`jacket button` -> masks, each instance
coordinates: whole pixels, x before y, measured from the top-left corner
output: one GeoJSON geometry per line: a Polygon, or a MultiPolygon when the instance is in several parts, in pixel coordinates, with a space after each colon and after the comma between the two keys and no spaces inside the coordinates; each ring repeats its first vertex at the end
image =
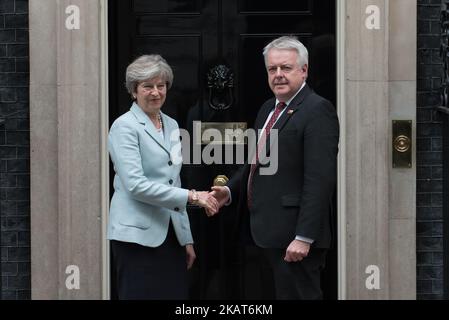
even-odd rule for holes
{"type": "Polygon", "coordinates": [[[174,163],[170,160],[168,163],[169,166],[172,166],[173,164],[174,163]]]}
{"type": "Polygon", "coordinates": [[[171,178],[169,181],[170,186],[171,185],[173,184],[173,180],[171,178]]]}
{"type": "Polygon", "coordinates": [[[177,207],[173,209],[175,210],[173,211],[179,212],[180,209],[177,207]]]}

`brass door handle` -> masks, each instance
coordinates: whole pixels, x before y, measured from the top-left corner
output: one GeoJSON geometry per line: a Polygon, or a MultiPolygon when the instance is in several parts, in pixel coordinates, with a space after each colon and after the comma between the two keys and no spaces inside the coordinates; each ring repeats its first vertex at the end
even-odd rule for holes
{"type": "Polygon", "coordinates": [[[213,184],[213,186],[225,186],[229,180],[227,176],[223,175],[219,175],[214,179],[213,184]]]}

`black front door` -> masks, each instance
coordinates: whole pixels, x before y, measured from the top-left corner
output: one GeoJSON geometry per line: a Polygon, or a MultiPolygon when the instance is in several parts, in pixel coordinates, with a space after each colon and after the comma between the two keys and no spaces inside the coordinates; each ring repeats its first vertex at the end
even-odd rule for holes
{"type": "MultiPolygon", "coordinates": [[[[193,121],[201,121],[213,127],[218,123],[230,125],[246,124],[248,128],[252,126],[259,108],[264,101],[272,96],[267,83],[262,52],[263,47],[274,38],[283,35],[296,35],[310,51],[310,69],[308,82],[314,90],[335,103],[336,90],[335,43],[335,0],[250,1],[246,0],[165,0],[152,1],[144,0],[109,0],[110,100],[110,123],[130,108],[130,99],[124,87],[125,67],[136,57],[142,54],[160,53],[172,67],[175,75],[173,88],[168,92],[163,112],[176,119],[181,127],[193,132],[193,121]],[[214,67],[224,66],[225,91],[213,86],[221,79],[213,78],[221,70],[214,67]]],[[[232,235],[235,207],[232,205],[223,209],[217,217],[209,218],[199,209],[192,207],[188,208],[198,258],[191,274],[191,297],[198,299],[240,298],[271,298],[273,293],[269,284],[271,280],[264,264],[259,259],[256,251],[248,247],[242,247],[232,235]]],[[[183,166],[182,177],[183,187],[199,190],[209,190],[218,174],[230,177],[238,168],[238,164],[197,164],[191,162],[183,166]]],[[[323,283],[326,298],[336,298],[337,290],[336,252],[332,251],[323,283]]]]}

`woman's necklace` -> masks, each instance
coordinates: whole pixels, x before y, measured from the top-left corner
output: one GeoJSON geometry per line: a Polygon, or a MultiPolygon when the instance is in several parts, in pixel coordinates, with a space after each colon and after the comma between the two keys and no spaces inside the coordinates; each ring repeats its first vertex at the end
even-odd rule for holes
{"type": "Polygon", "coordinates": [[[163,129],[163,124],[162,119],[160,111],[158,115],[159,128],[157,128],[158,131],[162,131],[163,129]]]}

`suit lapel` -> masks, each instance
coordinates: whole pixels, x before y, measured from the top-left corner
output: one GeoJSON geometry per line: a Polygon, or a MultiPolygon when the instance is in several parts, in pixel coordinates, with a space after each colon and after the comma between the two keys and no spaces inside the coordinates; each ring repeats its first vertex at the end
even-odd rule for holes
{"type": "MultiPolygon", "coordinates": [[[[161,147],[170,155],[169,147],[169,143],[167,143],[169,133],[168,130],[164,130],[164,140],[161,136],[157,131],[150,119],[136,103],[134,103],[131,108],[131,111],[135,116],[137,120],[140,124],[144,126],[144,131],[161,147]]],[[[169,121],[165,121],[165,125],[169,121]]]]}
{"type": "MultiPolygon", "coordinates": [[[[279,134],[285,126],[288,121],[295,112],[297,112],[305,98],[309,95],[312,91],[308,85],[306,84],[304,87],[290,103],[282,114],[278,120],[274,125],[272,129],[277,129],[279,134]]],[[[271,134],[266,142],[266,150],[267,150],[266,154],[268,155],[270,151],[270,146],[277,141],[271,141],[271,134]]]]}
{"type": "Polygon", "coordinates": [[[164,144],[166,150],[170,151],[172,146],[171,139],[171,135],[176,128],[171,125],[171,123],[173,122],[169,121],[168,116],[161,112],[162,122],[163,122],[164,144]]]}
{"type": "Polygon", "coordinates": [[[262,129],[262,128],[268,117],[273,108],[274,102],[275,104],[275,99],[272,99],[268,101],[260,111],[254,125],[254,127],[257,131],[262,129]]]}
{"type": "Polygon", "coordinates": [[[278,120],[273,127],[273,129],[277,129],[280,131],[282,130],[287,122],[296,111],[300,108],[301,104],[304,100],[311,92],[310,86],[309,88],[307,84],[306,84],[303,89],[299,92],[297,96],[294,98],[278,120]]]}
{"type": "MultiPolygon", "coordinates": [[[[275,104],[275,99],[271,99],[263,105],[262,106],[257,116],[253,127],[255,131],[256,137],[256,142],[255,140],[256,145],[249,148],[248,161],[248,166],[252,160],[255,156],[255,152],[257,152],[257,147],[259,139],[259,134],[267,118],[273,107],[274,102],[275,104]]],[[[249,169],[248,172],[249,174],[249,169]]]]}

